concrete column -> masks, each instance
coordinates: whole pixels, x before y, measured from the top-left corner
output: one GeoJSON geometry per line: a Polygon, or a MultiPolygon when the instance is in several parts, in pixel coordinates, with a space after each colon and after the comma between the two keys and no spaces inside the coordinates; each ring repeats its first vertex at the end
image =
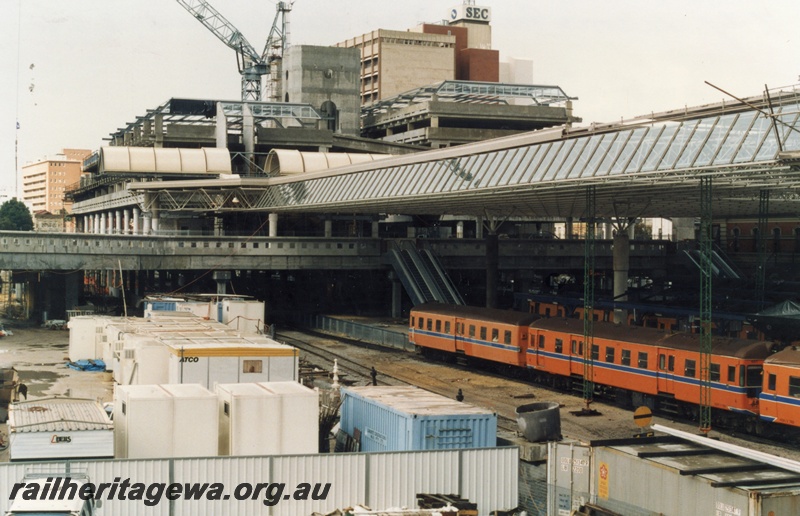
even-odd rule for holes
{"type": "Polygon", "coordinates": [[[122,210],[116,210],[115,215],[115,228],[116,234],[123,234],[122,214],[122,210]]]}
{"type": "Polygon", "coordinates": [[[565,239],[569,240],[573,238],[574,224],[573,218],[572,217],[568,217],[565,222],[565,239]]]}
{"type": "MultiPolygon", "coordinates": [[[[613,256],[614,286],[613,293],[615,301],[625,302],[628,299],[626,294],[628,286],[630,243],[628,232],[622,231],[615,236],[613,242],[613,256]]],[[[624,324],[627,319],[627,310],[614,310],[614,322],[624,324]]]]}
{"type": "Polygon", "coordinates": [[[490,231],[485,237],[486,245],[486,308],[496,308],[497,304],[497,289],[499,262],[499,243],[497,233],[490,231]]]}
{"type": "Polygon", "coordinates": [[[108,223],[107,218],[107,214],[104,212],[100,214],[100,234],[106,234],[107,232],[107,225],[108,223]]]}
{"type": "Polygon", "coordinates": [[[332,237],[332,221],[329,217],[324,220],[324,237],[328,238],[332,237]]]}
{"type": "Polygon", "coordinates": [[[255,172],[253,163],[255,159],[254,153],[255,147],[255,138],[254,119],[248,103],[242,103],[242,142],[244,146],[246,158],[252,162],[248,166],[248,175],[254,175],[255,172]]]}
{"type": "Polygon", "coordinates": [[[379,221],[377,220],[373,220],[372,222],[371,237],[374,238],[379,238],[379,221]]]}
{"type": "Polygon", "coordinates": [[[402,299],[403,289],[402,285],[394,273],[391,273],[392,287],[391,312],[393,318],[402,318],[402,299]]]}
{"type": "Polygon", "coordinates": [[[159,113],[154,116],[154,134],[155,138],[154,147],[159,148],[163,147],[163,137],[164,139],[163,130],[163,113],[159,113]]]}
{"type": "Polygon", "coordinates": [[[151,214],[150,212],[144,212],[143,215],[142,234],[146,235],[150,235],[152,233],[151,214]]]}
{"type": "Polygon", "coordinates": [[[459,221],[456,226],[456,238],[463,239],[464,237],[464,225],[463,221],[459,221]]]}
{"type": "Polygon", "coordinates": [[[682,241],[695,239],[695,232],[694,219],[690,218],[672,218],[673,228],[673,233],[675,241],[681,242],[682,241]]]}
{"type": "Polygon", "coordinates": [[[92,234],[98,234],[99,232],[99,215],[100,214],[96,213],[91,216],[92,218],[92,234]]]}
{"type": "Polygon", "coordinates": [[[151,213],[151,220],[152,234],[157,234],[159,227],[159,207],[154,203],[151,207],[150,211],[151,213]]]}
{"type": "Polygon", "coordinates": [[[216,121],[215,130],[216,148],[227,148],[227,118],[223,109],[221,101],[216,103],[216,121]]]}
{"type": "Polygon", "coordinates": [[[133,207],[133,215],[132,234],[138,235],[140,230],[140,210],[138,206],[133,207]]]}
{"type": "Polygon", "coordinates": [[[604,225],[605,231],[605,239],[612,239],[613,237],[613,224],[611,223],[607,223],[604,225]]]}
{"type": "Polygon", "coordinates": [[[81,218],[83,218],[83,232],[86,233],[90,233],[91,231],[89,220],[89,215],[85,215],[81,218]]]}
{"type": "Polygon", "coordinates": [[[268,217],[269,223],[269,230],[268,237],[278,237],[278,213],[270,213],[268,217]]]}
{"type": "Polygon", "coordinates": [[[127,208],[123,210],[123,223],[122,221],[123,229],[123,234],[130,234],[131,232],[130,224],[131,214],[131,210],[127,208]]]}
{"type": "Polygon", "coordinates": [[[222,216],[214,216],[214,236],[224,236],[224,220],[222,216]]]}
{"type": "Polygon", "coordinates": [[[480,217],[476,217],[476,233],[475,238],[480,239],[484,238],[483,237],[483,217],[478,216],[480,217]]]}

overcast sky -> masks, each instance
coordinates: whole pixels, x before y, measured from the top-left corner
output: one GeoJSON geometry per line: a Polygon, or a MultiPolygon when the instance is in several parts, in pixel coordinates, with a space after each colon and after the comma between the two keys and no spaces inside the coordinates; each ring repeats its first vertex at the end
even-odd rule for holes
{"type": "MultiPolygon", "coordinates": [[[[501,60],[512,57],[533,59],[535,84],[560,85],[567,94],[580,98],[574,104],[575,114],[588,122],[608,122],[649,113],[721,101],[725,95],[703,83],[708,81],[738,96],[758,95],[768,87],[791,86],[800,83],[800,0],[479,0],[477,4],[492,7],[493,47],[500,51],[501,60]]],[[[99,148],[110,133],[173,97],[239,100],[240,82],[234,54],[173,0],[0,0],[0,192],[15,189],[15,167],[58,153],[63,148],[99,148]]],[[[297,0],[291,15],[291,43],[326,46],[379,28],[405,30],[423,22],[440,22],[460,0],[297,0]]],[[[275,3],[268,0],[213,0],[209,1],[238,28],[258,51],[262,49],[275,15],[275,3]]]]}

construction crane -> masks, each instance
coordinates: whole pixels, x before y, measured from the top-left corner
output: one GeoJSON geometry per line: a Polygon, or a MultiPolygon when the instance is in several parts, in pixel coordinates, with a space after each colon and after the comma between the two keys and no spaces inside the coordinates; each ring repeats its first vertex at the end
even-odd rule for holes
{"type": "Polygon", "coordinates": [[[242,82],[241,101],[262,101],[261,76],[269,75],[271,80],[267,81],[264,99],[279,103],[281,95],[280,81],[283,55],[288,45],[289,14],[294,2],[277,2],[276,13],[270,33],[263,52],[259,54],[238,29],[205,0],[175,0],[225,44],[237,52],[237,63],[242,82]]]}

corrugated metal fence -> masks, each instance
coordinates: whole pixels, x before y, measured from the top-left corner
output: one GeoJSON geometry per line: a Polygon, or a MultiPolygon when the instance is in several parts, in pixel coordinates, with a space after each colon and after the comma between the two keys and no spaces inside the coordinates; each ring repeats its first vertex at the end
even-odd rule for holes
{"type": "MultiPolygon", "coordinates": [[[[43,463],[13,463],[0,465],[0,510],[8,510],[11,488],[28,474],[40,472],[67,472],[87,474],[92,484],[121,482],[128,478],[131,484],[139,482],[151,487],[153,483],[221,483],[230,499],[216,500],[168,500],[165,492],[150,506],[142,500],[119,500],[119,487],[116,497],[110,501],[104,494],[101,513],[118,516],[181,516],[242,515],[306,516],[315,511],[324,513],[360,503],[378,510],[393,507],[416,507],[416,493],[456,494],[477,504],[481,515],[496,510],[509,510],[518,506],[518,450],[514,447],[424,452],[325,454],[293,456],[255,457],[222,457],[183,459],[83,461],[43,463]],[[236,500],[234,494],[241,483],[253,486],[259,483],[284,483],[286,488],[279,492],[276,487],[262,490],[254,499],[236,500]],[[305,500],[294,499],[301,484],[310,484],[311,490],[305,500]],[[313,500],[314,489],[319,482],[318,494],[324,493],[324,484],[331,483],[325,499],[313,500]],[[276,503],[271,506],[263,502],[272,498],[276,503]]],[[[157,491],[152,486],[143,499],[156,500],[157,491]]],[[[248,491],[245,485],[238,493],[244,494],[248,491]]]]}
{"type": "Polygon", "coordinates": [[[298,314],[295,318],[295,323],[304,327],[338,335],[342,335],[348,338],[386,347],[409,351],[414,351],[414,346],[409,344],[408,335],[388,328],[383,328],[321,315],[298,314]]]}

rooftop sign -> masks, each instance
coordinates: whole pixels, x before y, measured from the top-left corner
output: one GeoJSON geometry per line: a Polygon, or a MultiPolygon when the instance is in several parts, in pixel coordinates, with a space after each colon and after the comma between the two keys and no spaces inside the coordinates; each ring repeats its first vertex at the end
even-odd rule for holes
{"type": "Polygon", "coordinates": [[[468,21],[489,23],[491,20],[491,9],[492,8],[472,5],[461,5],[451,9],[450,18],[450,22],[463,21],[468,21]]]}

